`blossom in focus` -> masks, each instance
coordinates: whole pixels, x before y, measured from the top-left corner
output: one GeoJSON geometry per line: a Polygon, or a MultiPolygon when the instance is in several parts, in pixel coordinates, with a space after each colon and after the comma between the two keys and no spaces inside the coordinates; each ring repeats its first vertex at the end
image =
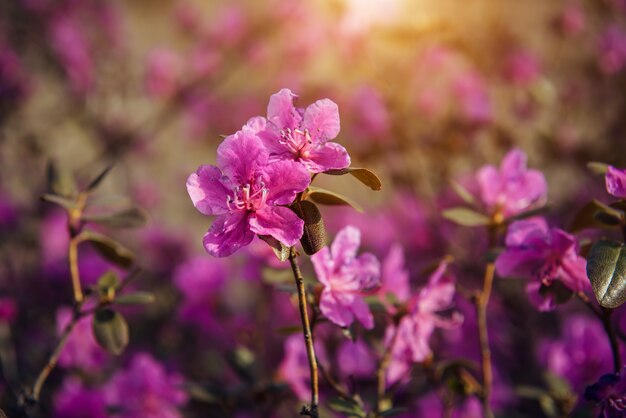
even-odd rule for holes
{"type": "Polygon", "coordinates": [[[330,248],[326,247],[310,257],[318,279],[324,286],[320,301],[320,311],[332,322],[343,327],[349,326],[356,318],[365,328],[370,329],[374,327],[374,320],[367,304],[362,297],[364,292],[375,287],[379,284],[380,270],[380,263],[372,253],[364,253],[357,257],[357,251],[360,245],[360,232],[356,227],[348,226],[339,232],[330,248]]]}
{"type": "Polygon", "coordinates": [[[476,175],[481,200],[490,213],[502,213],[506,218],[520,213],[526,210],[541,206],[546,203],[547,195],[547,184],[543,174],[539,170],[527,169],[527,157],[525,153],[517,148],[506,154],[499,168],[489,165],[482,167],[476,175]]]}
{"type": "Polygon", "coordinates": [[[626,413],[626,368],[623,368],[621,373],[612,373],[603,375],[597,382],[592,385],[587,387],[584,394],[586,400],[596,403],[600,408],[599,418],[623,418],[626,413]]]}
{"type": "MultiPolygon", "coordinates": [[[[108,358],[107,352],[98,345],[93,335],[91,320],[89,317],[82,317],[75,325],[59,358],[58,362],[60,366],[68,368],[73,367],[80,368],[88,371],[99,370],[108,358]]],[[[72,309],[68,307],[62,307],[57,310],[56,316],[57,328],[57,333],[60,335],[72,319],[73,313],[72,309]]]]}
{"type": "Polygon", "coordinates": [[[104,391],[107,405],[118,408],[120,412],[116,416],[120,418],[134,418],[138,417],[153,418],[177,418],[182,416],[178,409],[187,402],[187,396],[182,386],[184,381],[180,375],[167,372],[163,366],[147,353],[139,353],[134,356],[129,366],[116,373],[105,386],[104,391]]]}
{"type": "MultiPolygon", "coordinates": [[[[283,359],[279,367],[279,374],[289,385],[298,398],[304,400],[310,396],[310,372],[306,348],[302,334],[294,334],[285,339],[284,349],[285,351],[283,359]]],[[[315,349],[316,357],[325,364],[327,364],[327,356],[323,345],[315,343],[315,349]]]]}
{"type": "Polygon", "coordinates": [[[626,169],[618,169],[614,167],[609,166],[605,175],[605,182],[608,193],[616,197],[621,198],[626,198],[626,169]]]}
{"type": "Polygon", "coordinates": [[[69,377],[65,379],[61,388],[54,396],[54,417],[59,418],[83,418],[87,417],[94,418],[105,418],[109,416],[106,406],[104,395],[101,390],[86,388],[77,377],[69,377]]]}
{"type": "Polygon", "coordinates": [[[302,236],[304,223],[294,212],[283,206],[292,203],[297,193],[303,191],[310,184],[310,176],[303,166],[293,161],[281,161],[269,162],[269,156],[260,139],[249,131],[243,130],[226,138],[217,149],[217,166],[203,165],[194,173],[190,175],[187,181],[187,190],[195,207],[204,215],[218,215],[211,227],[204,237],[204,248],[213,256],[222,257],[230,255],[240,248],[249,244],[256,234],[272,236],[287,246],[293,246],[302,236]]]}
{"type": "Polygon", "coordinates": [[[599,321],[582,315],[574,315],[566,319],[562,337],[557,340],[549,340],[543,341],[539,349],[540,359],[550,371],[568,380],[576,391],[580,391],[587,385],[595,381],[601,373],[612,369],[612,354],[604,331],[599,321]]]}
{"type": "Polygon", "coordinates": [[[312,173],[317,173],[333,169],[341,169],[350,166],[350,158],[344,147],[334,142],[329,142],[336,137],[340,130],[340,123],[338,107],[335,103],[328,99],[321,99],[304,109],[294,107],[293,100],[297,96],[288,89],[283,89],[271,96],[267,111],[267,119],[257,117],[250,120],[245,129],[257,133],[270,153],[271,160],[292,160],[300,162],[312,173]]]}
{"type": "Polygon", "coordinates": [[[440,312],[452,308],[455,291],[455,279],[447,272],[448,262],[441,262],[436,270],[430,277],[425,287],[412,297],[407,306],[408,312],[400,321],[397,327],[389,326],[386,331],[385,337],[386,345],[392,344],[392,359],[387,374],[387,383],[391,384],[401,379],[408,371],[412,363],[425,361],[433,353],[428,342],[436,327],[447,329],[456,328],[462,323],[463,318],[460,313],[455,312],[450,316],[443,316],[440,312]]]}
{"type": "Polygon", "coordinates": [[[557,302],[556,288],[552,286],[557,281],[573,292],[578,292],[590,288],[586,273],[586,260],[578,254],[577,244],[575,238],[566,232],[557,228],[549,228],[544,218],[534,218],[527,220],[513,222],[509,227],[505,241],[506,247],[505,251],[498,256],[495,264],[498,275],[502,277],[521,277],[531,279],[526,288],[531,300],[540,311],[554,310],[557,302]]]}

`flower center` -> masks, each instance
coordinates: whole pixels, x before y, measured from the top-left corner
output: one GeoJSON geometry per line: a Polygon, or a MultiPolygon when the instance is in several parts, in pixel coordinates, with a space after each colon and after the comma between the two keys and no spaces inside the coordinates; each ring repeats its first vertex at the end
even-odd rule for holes
{"type": "Polygon", "coordinates": [[[297,157],[307,158],[312,141],[309,131],[305,128],[304,130],[287,128],[280,131],[280,136],[279,143],[287,146],[290,151],[297,157]]]}
{"type": "Polygon", "coordinates": [[[238,186],[232,190],[232,195],[227,197],[227,207],[231,210],[239,210],[256,211],[262,208],[266,204],[269,191],[261,179],[257,178],[256,181],[247,183],[243,185],[238,186]]]}

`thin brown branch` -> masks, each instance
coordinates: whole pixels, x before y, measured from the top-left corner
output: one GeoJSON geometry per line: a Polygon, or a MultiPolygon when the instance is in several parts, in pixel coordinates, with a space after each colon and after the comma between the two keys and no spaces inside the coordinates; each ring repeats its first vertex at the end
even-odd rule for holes
{"type": "Polygon", "coordinates": [[[311,401],[310,405],[304,406],[300,414],[309,416],[313,418],[319,418],[318,410],[319,402],[318,372],[312,334],[307,309],[306,292],[304,284],[304,280],[297,262],[297,254],[295,248],[291,246],[289,256],[289,260],[294,276],[297,288],[300,314],[303,328],[303,332],[307,353],[310,371],[311,385],[311,401]]]}
{"type": "Polygon", "coordinates": [[[391,360],[393,351],[399,332],[399,324],[395,324],[394,331],[388,345],[385,350],[377,371],[377,391],[376,414],[380,414],[383,410],[386,391],[386,372],[391,360]]]}
{"type": "Polygon", "coordinates": [[[483,380],[482,402],[483,406],[483,414],[484,418],[492,418],[493,414],[490,404],[493,380],[490,345],[489,344],[487,317],[487,308],[492,289],[495,272],[495,263],[489,262],[486,267],[485,272],[482,291],[476,301],[477,324],[479,336],[481,357],[483,380]]]}

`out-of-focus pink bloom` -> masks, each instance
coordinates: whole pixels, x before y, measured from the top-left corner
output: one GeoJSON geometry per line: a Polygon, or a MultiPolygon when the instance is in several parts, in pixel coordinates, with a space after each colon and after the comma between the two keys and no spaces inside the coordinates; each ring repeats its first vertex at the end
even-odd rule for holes
{"type": "Polygon", "coordinates": [[[168,98],[175,94],[180,86],[181,79],[183,71],[183,63],[181,57],[173,51],[166,49],[155,49],[148,55],[145,79],[146,88],[149,94],[155,97],[168,98]]]}
{"type": "Polygon", "coordinates": [[[52,20],[50,30],[51,44],[65,70],[71,86],[75,93],[80,94],[85,94],[91,89],[93,82],[93,64],[89,44],[84,32],[78,24],[78,20],[72,16],[67,14],[62,14],[52,20]]]}
{"type": "Polygon", "coordinates": [[[119,408],[118,418],[134,418],[138,417],[153,418],[178,418],[182,416],[178,408],[185,404],[187,400],[187,396],[182,386],[184,381],[181,376],[174,373],[168,373],[163,366],[147,353],[139,353],[134,356],[131,363],[128,367],[117,372],[110,380],[104,389],[107,405],[119,408]]]}
{"type": "Polygon", "coordinates": [[[491,102],[485,82],[476,72],[468,71],[459,75],[454,79],[453,86],[454,92],[459,102],[461,116],[469,122],[479,124],[489,123],[492,118],[492,109],[491,102]]]}
{"type": "Polygon", "coordinates": [[[626,169],[618,169],[614,167],[609,166],[605,175],[605,182],[608,193],[616,197],[621,198],[626,198],[626,169]]]}
{"type": "Polygon", "coordinates": [[[389,112],[379,92],[371,86],[363,86],[355,91],[351,100],[351,112],[355,118],[352,122],[352,130],[358,137],[369,138],[376,141],[385,142],[389,140],[390,120],[389,112]]]}
{"type": "Polygon", "coordinates": [[[612,365],[610,348],[604,331],[599,321],[580,315],[567,317],[561,338],[557,340],[546,340],[541,343],[539,350],[540,361],[552,372],[568,380],[576,392],[581,391],[587,385],[592,383],[598,379],[602,373],[611,370],[612,365]]]}
{"type": "Polygon", "coordinates": [[[325,247],[311,257],[318,280],[324,285],[320,301],[320,311],[332,322],[343,327],[349,326],[356,317],[368,330],[374,327],[373,317],[366,303],[363,299],[363,292],[379,285],[380,269],[380,263],[372,253],[366,253],[356,256],[360,243],[360,231],[352,226],[347,226],[338,233],[330,249],[325,247]]]}
{"type": "Polygon", "coordinates": [[[258,134],[270,154],[271,161],[280,160],[294,160],[300,162],[312,173],[319,173],[327,170],[344,168],[350,166],[350,158],[344,147],[334,142],[329,142],[336,137],[340,130],[340,123],[338,107],[335,103],[328,99],[321,99],[304,109],[294,107],[293,101],[296,96],[288,89],[283,89],[271,96],[267,111],[267,120],[260,117],[254,118],[249,121],[245,129],[258,134]]]}
{"type": "Polygon", "coordinates": [[[398,244],[394,244],[390,249],[388,254],[382,264],[381,285],[377,292],[383,302],[389,308],[389,295],[398,302],[403,303],[409,300],[411,291],[409,283],[409,273],[405,268],[403,247],[398,244]]]}
{"type": "Polygon", "coordinates": [[[4,105],[9,105],[14,106],[28,95],[29,91],[27,73],[18,55],[11,49],[0,41],[0,111],[3,110],[4,105]]]}
{"type": "Polygon", "coordinates": [[[584,395],[585,399],[596,403],[600,408],[600,413],[597,418],[623,418],[626,410],[626,368],[622,368],[621,373],[612,373],[604,375],[594,384],[586,388],[584,395]]]}
{"type": "Polygon", "coordinates": [[[345,377],[368,377],[374,374],[376,367],[376,359],[370,348],[360,339],[354,342],[347,340],[338,348],[337,354],[337,364],[341,374],[345,377]]]}
{"type": "Polygon", "coordinates": [[[294,245],[302,236],[304,223],[294,212],[283,206],[292,203],[297,193],[302,191],[310,184],[310,177],[304,166],[293,161],[282,160],[269,163],[269,156],[260,139],[246,129],[226,138],[218,148],[217,154],[217,166],[203,165],[194,173],[190,175],[187,181],[187,190],[196,208],[205,215],[218,215],[211,227],[204,237],[204,247],[211,255],[219,257],[227,256],[251,242],[255,234],[272,236],[284,244],[290,246],[294,245]]]}
{"type": "Polygon", "coordinates": [[[191,64],[193,79],[199,79],[211,75],[217,70],[221,62],[221,54],[219,50],[217,50],[213,44],[209,43],[207,44],[202,44],[191,53],[191,64]]]}
{"type": "Polygon", "coordinates": [[[179,315],[182,320],[203,326],[206,331],[214,330],[217,324],[213,312],[215,303],[226,280],[228,272],[224,261],[205,257],[195,257],[180,265],[174,272],[174,282],[185,298],[179,308],[179,315]]]}
{"type": "Polygon", "coordinates": [[[585,29],[586,23],[586,18],[584,10],[579,3],[568,3],[558,18],[558,25],[560,30],[566,35],[575,35],[581,33],[585,29]]]}
{"type": "Polygon", "coordinates": [[[485,166],[479,170],[476,176],[480,192],[480,198],[490,214],[500,212],[506,218],[520,213],[526,210],[542,206],[547,198],[547,184],[543,175],[539,170],[527,170],[527,157],[525,153],[517,148],[507,153],[502,161],[499,169],[491,165],[485,166]]]}
{"type": "Polygon", "coordinates": [[[600,39],[598,47],[599,61],[599,68],[606,74],[614,74],[622,70],[626,64],[626,32],[621,28],[617,26],[610,26],[602,33],[600,39]]]}
{"type": "Polygon", "coordinates": [[[140,233],[142,250],[141,255],[145,257],[142,261],[143,265],[150,266],[150,270],[160,274],[169,275],[171,271],[188,257],[189,251],[189,246],[188,237],[177,230],[170,230],[160,226],[155,225],[144,229],[140,233]]]}
{"type": "Polygon", "coordinates": [[[211,38],[226,46],[230,46],[240,41],[245,35],[249,25],[247,16],[240,5],[229,4],[216,11],[212,20],[209,30],[211,38]]]}
{"type": "Polygon", "coordinates": [[[109,415],[106,407],[104,395],[102,391],[85,387],[77,377],[69,377],[65,379],[61,388],[54,396],[54,417],[59,418],[83,418],[87,417],[94,418],[107,418],[109,415]]]}
{"type": "Polygon", "coordinates": [[[536,80],[540,76],[541,70],[541,66],[536,55],[527,50],[519,50],[508,55],[505,63],[504,74],[507,80],[518,86],[527,86],[536,80]]]}
{"type": "Polygon", "coordinates": [[[506,238],[506,250],[496,258],[496,269],[500,277],[522,277],[530,280],[527,286],[527,291],[531,300],[539,310],[544,311],[553,310],[556,305],[555,295],[550,289],[554,281],[558,281],[571,291],[578,292],[590,288],[586,273],[586,260],[578,254],[576,239],[571,235],[557,228],[549,228],[544,218],[534,218],[527,220],[513,222],[509,227],[506,238]]]}
{"type": "MultiPolygon", "coordinates": [[[[291,389],[298,398],[302,400],[310,398],[310,372],[306,348],[302,334],[295,334],[290,336],[285,340],[284,349],[284,356],[279,368],[279,374],[289,385],[291,389]]],[[[316,357],[325,364],[328,364],[326,352],[323,345],[314,342],[316,357]]]]}
{"type": "Polygon", "coordinates": [[[428,283],[416,294],[412,297],[408,304],[408,313],[400,321],[397,328],[393,326],[388,327],[385,334],[386,345],[392,344],[392,360],[387,373],[387,383],[391,384],[401,379],[409,368],[411,363],[425,361],[432,353],[429,344],[429,340],[436,327],[448,329],[459,327],[463,319],[461,313],[455,312],[449,317],[442,316],[440,312],[449,309],[453,306],[453,301],[455,293],[455,284],[454,279],[447,271],[447,262],[442,262],[437,269],[430,277],[428,283]],[[397,333],[395,340],[392,336],[397,333]]]}
{"type": "Polygon", "coordinates": [[[17,305],[13,299],[9,297],[0,297],[0,321],[9,323],[10,325],[16,319],[18,311],[17,305]]]}
{"type": "MultiPolygon", "coordinates": [[[[78,321],[68,339],[66,345],[59,358],[59,365],[68,368],[74,367],[83,369],[88,371],[99,370],[108,358],[106,351],[99,346],[93,335],[90,317],[83,317],[78,321]]],[[[57,333],[60,335],[71,320],[73,315],[72,309],[67,307],[61,307],[56,311],[57,333]]]]}

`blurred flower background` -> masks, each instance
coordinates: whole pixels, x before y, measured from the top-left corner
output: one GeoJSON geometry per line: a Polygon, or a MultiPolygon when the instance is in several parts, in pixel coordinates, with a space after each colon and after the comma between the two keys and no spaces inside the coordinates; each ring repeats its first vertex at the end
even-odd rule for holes
{"type": "MultiPolygon", "coordinates": [[[[59,362],[42,391],[41,408],[33,416],[82,417],[292,417],[308,394],[308,369],[301,335],[293,277],[260,239],[228,259],[212,258],[201,245],[210,221],[195,210],[184,187],[187,176],[202,164],[214,164],[216,147],[253,116],[265,115],[269,96],[286,87],[294,91],[299,108],[326,97],[338,104],[342,129],[335,141],[346,148],[355,167],[366,167],[380,176],[384,188],[375,194],[346,176],[318,176],[316,185],[343,193],[365,210],[321,206],[327,231],[332,238],[347,224],[361,229],[361,249],[381,259],[381,285],[402,302],[424,287],[444,256],[458,285],[456,295],[446,295],[445,309],[455,309],[445,320],[428,310],[427,336],[419,356],[394,352],[388,381],[402,416],[482,417],[480,404],[469,386],[478,378],[480,357],[475,315],[467,293],[481,286],[488,235],[481,229],[464,229],[441,217],[441,210],[462,204],[451,184],[461,184],[491,211],[494,203],[474,173],[490,163],[496,177],[509,175],[500,162],[513,148],[528,155],[528,166],[546,176],[531,201],[547,200],[550,226],[568,231],[575,212],[591,198],[608,199],[603,180],[586,169],[590,160],[626,168],[626,2],[622,0],[532,0],[517,2],[497,0],[367,0],[245,1],[10,0],[0,2],[0,353],[4,378],[0,384],[0,407],[13,411],[15,389],[34,381],[71,314],[72,288],[68,258],[67,216],[58,207],[39,198],[47,192],[46,167],[51,160],[85,184],[109,163],[115,166],[89,200],[95,210],[122,207],[132,200],[146,209],[151,222],[135,230],[97,229],[130,247],[142,272],[129,287],[152,292],[156,301],[143,307],[121,307],[130,327],[130,345],[120,357],[99,348],[85,319],[78,323],[59,362]]],[[[493,407],[497,417],[597,416],[582,396],[585,387],[611,371],[611,352],[600,322],[575,299],[551,312],[539,312],[527,297],[525,281],[496,279],[489,307],[489,327],[494,369],[493,407]]],[[[354,325],[352,343],[333,322],[319,321],[315,335],[319,361],[348,391],[367,399],[375,389],[375,364],[389,341],[383,314],[393,309],[370,295],[374,331],[354,325]]],[[[79,251],[79,270],[84,285],[94,284],[108,270],[124,275],[87,245],[79,251]]],[[[618,336],[626,335],[626,313],[622,307],[614,313],[618,336]]],[[[308,260],[301,265],[311,288],[317,286],[313,265],[308,260]]],[[[598,235],[587,231],[571,237],[571,252],[579,244],[598,235]]],[[[333,397],[322,378],[322,403],[333,397]]],[[[344,416],[324,405],[322,416],[344,416]]]]}

